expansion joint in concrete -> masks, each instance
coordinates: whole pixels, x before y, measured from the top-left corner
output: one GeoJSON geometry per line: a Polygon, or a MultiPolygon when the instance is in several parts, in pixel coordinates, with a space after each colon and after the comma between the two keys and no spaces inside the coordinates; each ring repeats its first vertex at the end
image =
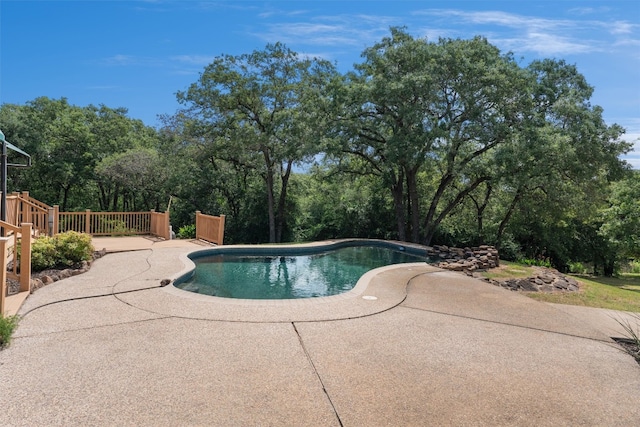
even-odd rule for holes
{"type": "Polygon", "coordinates": [[[331,406],[334,413],[336,417],[338,424],[342,427],[343,425],[342,421],[321,377],[313,361],[295,324],[295,322],[290,322],[297,336],[298,340],[305,355],[310,365],[322,388],[322,390],[331,406]]]}

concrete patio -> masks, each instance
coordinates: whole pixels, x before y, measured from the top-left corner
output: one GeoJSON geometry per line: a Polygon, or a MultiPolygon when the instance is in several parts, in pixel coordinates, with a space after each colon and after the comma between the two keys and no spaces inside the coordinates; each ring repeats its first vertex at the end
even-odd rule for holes
{"type": "Polygon", "coordinates": [[[3,398],[1,426],[434,426],[460,425],[471,426],[640,426],[640,366],[609,338],[625,336],[615,318],[626,314],[604,310],[546,304],[463,275],[420,264],[387,267],[368,274],[353,291],[336,297],[283,301],[230,300],[193,294],[169,286],[160,287],[160,280],[176,278],[192,267],[185,254],[204,247],[200,242],[144,242],[134,239],[107,248],[105,239],[94,241],[96,248],[113,252],[96,261],[89,272],[48,285],[31,295],[20,310],[21,320],[10,347],[0,352],[0,394],[3,398]]]}

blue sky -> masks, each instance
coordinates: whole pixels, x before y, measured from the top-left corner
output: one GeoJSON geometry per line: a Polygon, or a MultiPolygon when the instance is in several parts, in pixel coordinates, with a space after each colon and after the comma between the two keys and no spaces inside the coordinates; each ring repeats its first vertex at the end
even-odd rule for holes
{"type": "Polygon", "coordinates": [[[23,104],[40,96],[55,98],[66,97],[73,105],[84,106],[91,104],[127,108],[130,117],[143,120],[149,126],[159,126],[158,114],[174,114],[179,107],[174,93],[186,89],[213,58],[223,54],[237,55],[263,49],[267,43],[281,41],[294,51],[331,60],[344,72],[360,61],[361,51],[388,35],[390,26],[405,26],[413,36],[435,40],[439,37],[464,38],[482,35],[504,52],[511,51],[524,67],[533,59],[548,58],[564,59],[577,67],[595,89],[592,103],[603,107],[606,123],[618,123],[628,130],[624,138],[635,143],[635,151],[624,158],[640,170],[640,2],[636,0],[530,1],[378,1],[374,0],[256,1],[91,1],[1,0],[0,5],[0,103],[23,104]]]}

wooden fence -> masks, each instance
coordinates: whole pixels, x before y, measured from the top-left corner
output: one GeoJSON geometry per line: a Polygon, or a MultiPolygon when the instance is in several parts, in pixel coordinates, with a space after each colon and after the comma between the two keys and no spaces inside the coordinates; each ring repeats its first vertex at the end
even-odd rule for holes
{"type": "Polygon", "coordinates": [[[167,240],[171,238],[170,233],[169,212],[158,213],[153,210],[149,212],[94,212],[87,210],[80,212],[60,212],[57,205],[52,207],[30,197],[28,192],[13,193],[7,196],[7,223],[15,225],[25,223],[32,223],[35,236],[40,234],[53,235],[68,231],[82,232],[96,236],[115,235],[156,235],[167,240]]]}
{"type": "Polygon", "coordinates": [[[4,315],[9,314],[15,314],[31,291],[31,255],[32,225],[29,223],[24,223],[19,227],[13,225],[7,222],[0,221],[0,225],[4,232],[4,236],[0,237],[0,314],[4,315]],[[7,279],[12,279],[18,281],[20,285],[18,294],[8,296],[7,279]]]}
{"type": "Polygon", "coordinates": [[[219,217],[202,214],[200,211],[196,211],[195,217],[196,227],[196,239],[201,239],[219,245],[223,244],[224,237],[225,215],[220,215],[219,217]]]}
{"type": "Polygon", "coordinates": [[[155,235],[170,240],[169,219],[169,212],[157,213],[153,210],[149,212],[93,212],[89,209],[82,212],[59,212],[58,206],[53,206],[53,229],[58,233],[73,231],[90,234],[94,236],[117,235],[155,235]]]}

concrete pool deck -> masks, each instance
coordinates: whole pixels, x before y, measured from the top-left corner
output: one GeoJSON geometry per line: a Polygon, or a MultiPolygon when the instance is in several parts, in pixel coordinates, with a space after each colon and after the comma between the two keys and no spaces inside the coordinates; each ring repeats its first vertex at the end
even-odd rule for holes
{"type": "Polygon", "coordinates": [[[371,283],[343,296],[309,300],[257,302],[206,297],[159,285],[161,280],[175,278],[187,269],[186,254],[202,246],[191,241],[138,242],[132,237],[127,248],[121,240],[113,252],[96,261],[89,272],[48,285],[29,297],[20,311],[22,317],[11,345],[0,353],[0,396],[4,396],[0,419],[1,426],[103,425],[108,426],[254,426],[326,426],[507,425],[520,426],[597,425],[618,426],[640,425],[640,366],[609,339],[624,334],[615,318],[625,313],[541,303],[475,279],[422,264],[387,268],[370,276],[371,283]]]}

